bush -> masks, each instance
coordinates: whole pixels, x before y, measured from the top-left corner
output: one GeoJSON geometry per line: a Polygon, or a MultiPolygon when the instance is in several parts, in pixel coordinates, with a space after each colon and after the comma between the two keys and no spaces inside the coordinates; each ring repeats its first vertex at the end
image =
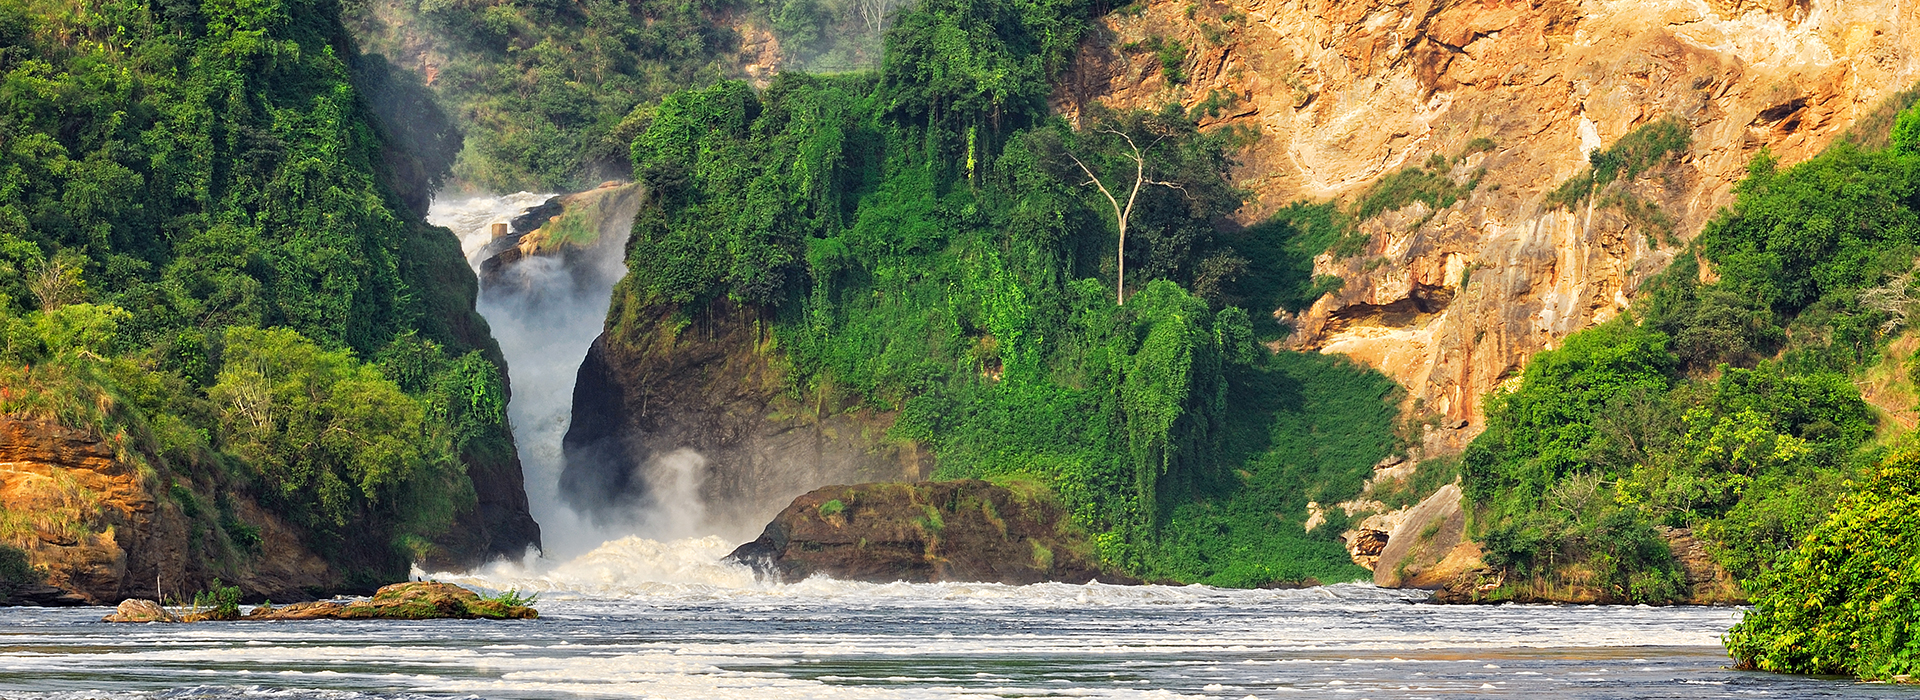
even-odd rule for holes
{"type": "Polygon", "coordinates": [[[239,616],[239,603],[242,591],[237,587],[223,586],[219,578],[215,578],[208,590],[196,592],[192,599],[191,606],[195,613],[203,615],[210,620],[237,620],[239,616]]]}
{"type": "Polygon", "coordinates": [[[1761,576],[1754,587],[1754,608],[1725,636],[1729,652],[1745,666],[1779,672],[1817,674],[1843,674],[1878,680],[1913,674],[1920,665],[1920,642],[1912,627],[1920,617],[1920,582],[1912,573],[1920,570],[1920,519],[1913,516],[1920,508],[1920,453],[1909,446],[1887,457],[1793,550],[1789,562],[1761,576]]]}
{"type": "Polygon", "coordinates": [[[18,592],[37,585],[44,585],[44,576],[31,565],[25,551],[7,544],[0,544],[0,601],[5,601],[18,592]]]}

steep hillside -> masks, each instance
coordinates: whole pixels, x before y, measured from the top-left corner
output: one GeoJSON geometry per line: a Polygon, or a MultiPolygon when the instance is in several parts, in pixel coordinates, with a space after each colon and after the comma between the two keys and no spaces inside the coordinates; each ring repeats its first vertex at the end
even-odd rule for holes
{"type": "Polygon", "coordinates": [[[1103,17],[1053,98],[1070,115],[1090,104],[1150,107],[1172,101],[1194,110],[1204,124],[1244,127],[1254,136],[1233,176],[1255,194],[1237,218],[1255,235],[1286,241],[1315,235],[1286,204],[1342,200],[1343,227],[1359,233],[1337,247],[1325,236],[1290,253],[1298,270],[1261,310],[1282,307],[1290,347],[1345,354],[1387,373],[1409,389],[1410,404],[1434,426],[1427,439],[1437,450],[1457,450],[1482,428],[1480,396],[1517,375],[1527,358],[1578,330],[1615,317],[1732,196],[1751,159],[1765,148],[1786,164],[1807,159],[1873,112],[1884,98],[1920,79],[1920,5],[1903,1],[1514,0],[1138,3],[1103,17]],[[1690,139],[1673,154],[1569,206],[1548,196],[1589,168],[1589,152],[1609,148],[1665,119],[1680,124],[1690,139]]]}
{"type": "Polygon", "coordinates": [[[9,0],[0,3],[0,220],[0,410],[9,425],[0,444],[32,466],[7,482],[0,539],[48,574],[85,559],[86,595],[152,590],[157,579],[170,595],[185,595],[215,576],[247,584],[255,594],[365,586],[403,576],[410,560],[471,562],[537,545],[503,411],[506,388],[496,346],[474,308],[475,282],[449,232],[425,225],[418,210],[449,162],[419,145],[450,138],[446,120],[413,82],[357,55],[331,2],[91,4],[9,0]]]}
{"type": "Polygon", "coordinates": [[[1345,501],[1394,446],[1397,393],[1390,380],[1334,358],[1262,351],[1225,281],[1245,260],[1217,227],[1243,198],[1224,177],[1233,134],[1203,132],[1180,110],[1102,112],[1079,130],[1048,113],[1050,82],[1066,65],[1092,8],[1069,1],[1014,7],[974,0],[924,2],[899,15],[877,74],[779,77],[764,92],[733,82],[668,96],[634,146],[634,171],[656,200],[638,216],[606,330],[579,376],[564,491],[583,504],[678,503],[690,482],[713,508],[755,530],[796,496],[826,483],[895,479],[1016,478],[1045,485],[1092,536],[1103,561],[1142,577],[1246,586],[1359,577],[1336,538],[1342,526],[1310,518],[1309,503],[1345,501]],[[1109,199],[1088,176],[1119,194],[1109,199]]]}

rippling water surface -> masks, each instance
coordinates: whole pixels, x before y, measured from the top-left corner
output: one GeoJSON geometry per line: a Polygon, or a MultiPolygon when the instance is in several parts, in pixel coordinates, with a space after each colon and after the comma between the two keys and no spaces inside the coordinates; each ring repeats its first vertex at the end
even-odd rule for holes
{"type": "Polygon", "coordinates": [[[784,585],[760,585],[743,570],[716,562],[727,543],[714,538],[661,543],[628,537],[556,566],[498,566],[468,575],[436,574],[432,577],[488,590],[510,587],[543,591],[537,621],[306,622],[115,625],[95,622],[105,609],[0,609],[0,698],[721,698],[1357,698],[1530,697],[1547,698],[1920,697],[1915,689],[1729,671],[1718,638],[1738,613],[1724,608],[1446,606],[1418,603],[1419,594],[1350,584],[1286,591],[1233,591],[1200,587],[1074,585],[860,584],[816,580],[784,585]]]}

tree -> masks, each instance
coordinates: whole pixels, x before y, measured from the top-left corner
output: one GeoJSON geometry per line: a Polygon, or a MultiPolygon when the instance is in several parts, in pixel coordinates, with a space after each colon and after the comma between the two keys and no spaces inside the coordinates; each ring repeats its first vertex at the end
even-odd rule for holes
{"type": "MultiPolygon", "coordinates": [[[[1109,188],[1079,156],[1067,149],[1067,154],[1089,179],[1082,186],[1089,184],[1096,186],[1112,207],[1118,231],[1116,289],[1117,304],[1124,305],[1125,253],[1128,224],[1143,185],[1154,185],[1185,191],[1180,183],[1149,179],[1146,174],[1146,159],[1143,151],[1129,134],[1116,128],[1108,127],[1095,130],[1099,133],[1114,135],[1124,140],[1129,150],[1123,157],[1129,158],[1134,166],[1133,181],[1128,191],[1126,203],[1123,207],[1109,188]]],[[[1147,146],[1149,151],[1166,137],[1163,133],[1147,146]]]]}

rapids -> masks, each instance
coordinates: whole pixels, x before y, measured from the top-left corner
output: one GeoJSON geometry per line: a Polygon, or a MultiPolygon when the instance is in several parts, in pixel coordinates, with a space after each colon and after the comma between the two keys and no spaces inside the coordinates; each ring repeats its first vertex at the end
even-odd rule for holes
{"type": "Polygon", "coordinates": [[[1920,689],[1730,671],[1717,639],[1739,613],[1735,609],[1566,606],[1448,606],[1420,604],[1423,594],[1347,583],[1299,590],[1244,590],[1159,586],[850,583],[819,579],[782,584],[757,581],[744,569],[718,561],[729,543],[712,537],[662,542],[626,536],[564,563],[544,559],[430,577],[485,589],[541,590],[541,620],[110,625],[95,622],[105,609],[0,609],[0,698],[86,700],[111,698],[202,699],[628,698],[749,700],[795,698],[910,699],[1061,698],[1168,699],[1320,698],[1413,699],[1476,696],[1554,698],[1920,697],[1920,689]]]}

